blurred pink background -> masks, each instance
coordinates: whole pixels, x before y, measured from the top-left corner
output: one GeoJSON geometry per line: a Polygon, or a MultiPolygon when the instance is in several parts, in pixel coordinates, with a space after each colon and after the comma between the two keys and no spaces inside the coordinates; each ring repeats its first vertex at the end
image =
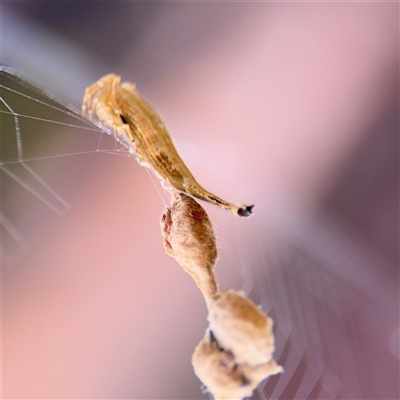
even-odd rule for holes
{"type": "MultiPolygon", "coordinates": [[[[245,221],[205,204],[216,227],[221,254],[216,271],[222,290],[242,288],[275,319],[278,361],[285,367],[285,374],[271,379],[253,398],[398,398],[399,327],[398,290],[398,252],[399,4],[386,3],[27,3],[3,5],[3,56],[64,99],[73,99],[79,107],[84,87],[110,71],[136,83],[140,92],[161,113],[181,154],[199,181],[208,189],[231,201],[256,204],[254,217],[245,221]],[[29,50],[29,39],[38,47],[29,50]]],[[[93,173],[94,186],[82,192],[72,209],[30,238],[30,247],[3,268],[2,385],[4,398],[83,398],[194,399],[205,398],[190,365],[191,355],[207,327],[205,303],[193,282],[163,250],[159,224],[164,205],[146,171],[130,159],[106,175],[93,173]]]]}

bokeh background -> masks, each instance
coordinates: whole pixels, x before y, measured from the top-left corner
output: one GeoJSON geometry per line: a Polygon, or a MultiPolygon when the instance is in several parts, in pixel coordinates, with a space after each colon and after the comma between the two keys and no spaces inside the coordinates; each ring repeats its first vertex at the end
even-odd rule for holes
{"type": "MultiPolygon", "coordinates": [[[[217,229],[220,255],[216,270],[221,289],[242,289],[274,319],[278,360],[286,372],[262,384],[253,398],[293,399],[399,399],[399,281],[398,277],[399,203],[399,5],[395,3],[213,3],[153,2],[27,2],[1,2],[1,60],[63,102],[79,106],[85,86],[112,71],[137,84],[140,92],[160,111],[184,160],[204,187],[237,203],[256,203],[255,216],[246,221],[204,204],[217,229]]],[[[168,198],[130,156],[81,155],[28,163],[73,205],[48,218],[44,207],[34,206],[15,179],[2,172],[2,394],[4,398],[49,398],[206,399],[190,365],[191,354],[207,328],[205,303],[193,282],[164,251],[158,222],[168,198]],[[18,233],[14,245],[6,238],[13,226],[18,233]]],[[[76,152],[94,145],[81,130],[57,130],[53,126],[40,128],[42,140],[23,131],[25,157],[36,152],[42,156],[76,152]]],[[[17,160],[11,143],[2,139],[2,162],[10,153],[17,160]]],[[[2,121],[2,137],[16,132],[2,121]]]]}

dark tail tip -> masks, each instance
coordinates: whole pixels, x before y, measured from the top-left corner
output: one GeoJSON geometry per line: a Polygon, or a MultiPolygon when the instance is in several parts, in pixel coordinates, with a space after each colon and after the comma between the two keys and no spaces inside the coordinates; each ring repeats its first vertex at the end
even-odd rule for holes
{"type": "Polygon", "coordinates": [[[242,206],[242,207],[238,209],[238,215],[242,217],[247,217],[251,215],[252,215],[252,210],[254,206],[255,205],[250,205],[252,206],[242,206]]]}

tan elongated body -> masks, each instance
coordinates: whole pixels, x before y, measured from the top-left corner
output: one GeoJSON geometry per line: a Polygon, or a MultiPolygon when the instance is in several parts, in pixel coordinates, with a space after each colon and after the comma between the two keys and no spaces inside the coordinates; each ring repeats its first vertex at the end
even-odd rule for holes
{"type": "Polygon", "coordinates": [[[163,122],[156,112],[138,93],[134,84],[127,82],[120,83],[120,75],[110,74],[105,76],[87,88],[84,95],[82,110],[82,115],[88,115],[92,120],[96,120],[104,127],[113,131],[117,139],[135,153],[139,163],[153,170],[162,179],[181,191],[230,211],[236,215],[247,217],[252,213],[252,206],[237,206],[218,197],[204,189],[196,180],[179,155],[163,122]]]}

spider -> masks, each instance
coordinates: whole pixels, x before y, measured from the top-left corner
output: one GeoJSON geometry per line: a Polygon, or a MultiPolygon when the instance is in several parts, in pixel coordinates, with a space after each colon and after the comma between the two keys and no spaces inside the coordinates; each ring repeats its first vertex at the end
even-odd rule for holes
{"type": "Polygon", "coordinates": [[[196,180],[179,155],[163,122],[156,112],[139,94],[134,84],[130,82],[121,82],[121,77],[115,74],[108,74],[86,88],[83,100],[82,114],[93,121],[97,121],[104,129],[110,130],[116,139],[134,153],[139,164],[150,169],[162,180],[167,182],[180,191],[218,206],[242,217],[247,217],[251,215],[253,206],[238,206],[222,199],[204,189],[196,180]]]}

